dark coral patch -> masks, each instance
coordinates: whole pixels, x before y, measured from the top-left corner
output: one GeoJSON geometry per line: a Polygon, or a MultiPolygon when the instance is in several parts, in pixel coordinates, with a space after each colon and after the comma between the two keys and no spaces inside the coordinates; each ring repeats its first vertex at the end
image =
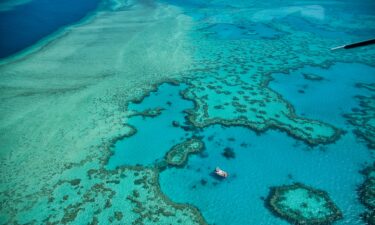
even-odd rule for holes
{"type": "Polygon", "coordinates": [[[320,81],[324,79],[324,78],[318,75],[314,74],[306,73],[301,74],[303,75],[303,76],[306,80],[315,81],[320,81]]]}
{"type": "Polygon", "coordinates": [[[235,158],[235,153],[233,149],[229,147],[226,147],[223,152],[222,155],[227,159],[231,159],[235,158]]]}
{"type": "Polygon", "coordinates": [[[363,213],[362,217],[365,222],[370,225],[375,224],[375,171],[375,162],[372,166],[368,167],[361,172],[365,177],[365,180],[363,184],[359,187],[357,192],[358,192],[359,199],[362,204],[365,205],[368,210],[363,213]]]}

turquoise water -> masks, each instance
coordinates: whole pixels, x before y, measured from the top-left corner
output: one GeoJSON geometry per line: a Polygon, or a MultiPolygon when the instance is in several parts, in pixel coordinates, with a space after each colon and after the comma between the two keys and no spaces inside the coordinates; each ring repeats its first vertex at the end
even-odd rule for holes
{"type": "Polygon", "coordinates": [[[330,51],[332,47],[375,37],[375,2],[371,0],[350,1],[248,0],[88,0],[77,3],[70,1],[20,0],[0,3],[0,89],[0,224],[209,224],[226,225],[263,224],[267,225],[310,224],[308,212],[323,215],[321,224],[354,225],[372,224],[362,216],[375,211],[375,196],[366,193],[375,183],[369,172],[360,172],[366,168],[374,170],[375,116],[375,45],[348,50],[330,51]],[[177,160],[187,158],[183,163],[173,164],[166,158],[174,149],[178,154],[177,160]],[[290,191],[287,197],[275,191],[294,186],[304,187],[302,191],[290,191]],[[227,178],[218,177],[214,172],[217,166],[229,173],[227,178]],[[184,148],[193,139],[200,150],[184,148]],[[331,217],[327,216],[332,210],[337,214],[331,217]],[[333,204],[322,205],[322,199],[333,204]]]}
{"type": "MultiPolygon", "coordinates": [[[[304,105],[298,102],[299,96],[294,92],[306,82],[310,84],[314,82],[331,82],[339,88],[331,92],[323,86],[316,88],[323,92],[330,92],[324,100],[317,100],[314,94],[304,94],[303,101],[315,106],[319,105],[324,108],[324,112],[332,112],[337,113],[327,118],[322,116],[316,119],[327,120],[350,131],[334,144],[312,148],[300,141],[295,140],[284,133],[275,131],[269,131],[260,135],[246,128],[236,127],[225,128],[219,125],[211,126],[199,132],[197,136],[202,136],[206,148],[202,154],[190,156],[187,165],[183,168],[170,168],[161,173],[160,180],[162,191],[174,201],[193,204],[201,211],[209,224],[252,224],[261,221],[265,224],[288,224],[272,215],[264,205],[264,201],[271,186],[300,182],[327,191],[333,200],[344,213],[345,218],[336,224],[362,224],[359,215],[364,209],[354,193],[363,180],[357,172],[370,163],[370,154],[364,143],[359,142],[341,116],[341,114],[355,106],[354,102],[347,105],[356,94],[365,94],[353,85],[357,82],[372,82],[373,68],[364,65],[354,64],[338,64],[326,70],[310,68],[306,69],[325,78],[321,81],[307,81],[300,77],[300,73],[293,73],[289,75],[280,74],[274,77],[282,77],[271,82],[270,87],[285,95],[301,113],[306,111],[311,112],[311,116],[326,114],[306,109],[304,105]],[[338,70],[337,73],[350,67],[356,71],[363,70],[363,77],[359,79],[352,79],[356,74],[347,73],[346,79],[335,79],[331,70],[338,70]],[[228,171],[230,175],[228,179],[220,180],[211,173],[218,165],[228,171]],[[235,159],[228,159],[223,156],[224,149],[229,147],[235,151],[235,159]],[[348,95],[341,95],[340,86],[349,91],[348,95]],[[333,104],[329,99],[341,99],[333,104]],[[288,76],[292,77],[286,81],[281,79],[288,76]],[[285,84],[285,89],[277,88],[285,84]],[[332,76],[327,76],[328,70],[332,76]]],[[[140,136],[134,135],[119,142],[115,147],[115,155],[109,160],[109,166],[131,164],[135,162],[147,166],[154,159],[161,160],[167,149],[171,148],[183,135],[175,129],[172,133],[153,133],[148,136],[142,136],[145,128],[151,132],[160,127],[164,131],[172,131],[173,125],[165,121],[163,113],[155,118],[143,120],[129,120],[130,124],[140,129],[140,136]],[[148,148],[144,149],[143,141],[147,142],[148,148]],[[144,153],[152,149],[152,154],[144,153]],[[145,125],[146,120],[152,121],[145,125]]],[[[175,110],[168,115],[169,121],[174,120],[184,123],[181,108],[192,107],[187,101],[178,96],[181,87],[163,84],[156,93],[152,93],[139,105],[131,105],[132,109],[144,110],[148,107],[152,108],[166,106],[165,100],[171,101],[172,105],[176,104],[175,110]]]]}
{"type": "Polygon", "coordinates": [[[189,158],[189,163],[185,169],[169,169],[162,173],[160,179],[162,190],[175,201],[192,203],[200,209],[209,223],[222,224],[251,224],[255,223],[274,224],[288,224],[273,216],[264,206],[264,200],[267,196],[271,186],[301,182],[327,191],[343,212],[345,216],[344,220],[336,224],[362,224],[358,217],[363,208],[358,202],[355,193],[357,187],[363,180],[357,173],[368,160],[369,155],[365,146],[356,144],[355,139],[352,135],[345,136],[340,142],[323,150],[310,150],[303,144],[294,140],[279,132],[271,131],[259,136],[252,132],[242,128],[224,128],[217,126],[208,128],[204,133],[208,136],[215,135],[211,142],[205,138],[206,148],[206,157],[193,156],[189,158]],[[211,171],[218,165],[228,171],[230,177],[225,180],[218,180],[210,175],[211,171]],[[232,147],[236,154],[236,159],[228,160],[221,155],[225,147],[232,147]],[[235,142],[228,141],[227,137],[235,137],[235,142]],[[207,180],[207,184],[202,185],[201,179],[207,180]],[[248,147],[240,147],[243,142],[248,147]],[[354,149],[350,148],[354,145],[358,146],[354,149]],[[171,186],[171,182],[179,184],[171,186]]]}
{"type": "Polygon", "coordinates": [[[205,28],[209,34],[214,38],[221,39],[233,39],[231,40],[240,39],[261,39],[259,38],[267,39],[276,38],[281,35],[281,33],[263,24],[246,24],[236,25],[230,24],[220,23],[211,26],[207,28],[205,28]]]}
{"type": "Polygon", "coordinates": [[[183,111],[193,107],[192,101],[182,100],[179,94],[183,89],[184,85],[176,86],[172,86],[168,84],[164,84],[159,87],[157,92],[153,92],[140,104],[130,104],[129,109],[141,112],[145,110],[159,107],[163,108],[161,115],[157,116],[155,118],[136,116],[131,118],[126,122],[130,125],[135,127],[138,132],[132,136],[116,143],[113,157],[111,157],[108,163],[108,168],[115,168],[116,166],[127,165],[134,165],[151,166],[161,161],[165,154],[172,146],[185,140],[191,137],[191,132],[186,131],[180,127],[173,126],[172,122],[175,121],[182,125],[185,123],[183,111]]]}
{"type": "MultiPolygon", "coordinates": [[[[372,157],[364,142],[356,137],[352,130],[356,128],[348,123],[344,115],[356,110],[360,107],[356,96],[371,96],[373,91],[355,86],[359,83],[371,84],[375,82],[375,68],[364,64],[336,62],[324,68],[317,66],[306,65],[285,74],[273,73],[268,87],[279,94],[293,106],[297,115],[331,124],[343,131],[343,135],[332,144],[312,147],[279,131],[271,130],[261,133],[257,133],[244,127],[225,127],[221,125],[212,125],[197,131],[205,144],[205,149],[202,153],[190,156],[187,165],[183,168],[168,168],[160,174],[160,189],[175,202],[192,204],[199,209],[209,224],[288,224],[285,220],[274,216],[265,205],[270,187],[290,184],[298,182],[327,192],[331,199],[345,216],[334,224],[363,224],[360,215],[365,209],[358,199],[356,190],[364,180],[358,171],[371,164],[372,157]],[[211,172],[218,166],[225,169],[231,175],[225,180],[219,179],[211,172]],[[225,148],[234,151],[235,156],[231,158],[224,157],[225,148]],[[305,78],[303,73],[318,77],[317,80],[305,78]]],[[[306,32],[324,39],[354,40],[359,33],[349,29],[340,30],[329,26],[321,19],[302,16],[299,10],[286,15],[274,13],[277,22],[289,27],[282,31],[269,21],[252,23],[234,13],[218,13],[214,10],[210,11],[205,3],[195,2],[177,3],[186,7],[187,13],[197,20],[203,21],[214,16],[214,22],[200,30],[210,39],[221,40],[225,42],[243,40],[269,40],[282,38],[292,32],[306,32]],[[203,14],[198,14],[201,10],[203,14]]],[[[161,162],[164,153],[176,143],[170,140],[182,140],[182,135],[176,130],[160,137],[156,130],[171,130],[172,126],[164,127],[165,121],[162,116],[151,119],[148,125],[137,119],[130,119],[129,123],[141,129],[147,128],[156,140],[169,140],[162,143],[148,142],[153,144],[149,147],[161,162]]],[[[136,144],[124,144],[133,141],[142,149],[142,142],[137,134],[118,143],[114,148],[115,154],[110,160],[109,165],[116,161],[124,165],[139,162],[144,165],[148,165],[146,156],[138,157],[129,155],[136,151],[125,149],[136,144]],[[116,154],[124,154],[122,160],[116,154]],[[126,152],[131,158],[126,159],[126,152]]],[[[163,106],[154,103],[165,101],[166,96],[156,98],[154,93],[140,104],[150,108],[163,106]]],[[[181,110],[169,115],[169,121],[176,120],[183,123],[181,110]]],[[[164,84],[158,91],[159,96],[169,92],[164,84]]],[[[176,96],[172,99],[180,105],[187,101],[176,96]]],[[[219,3],[211,7],[220,9],[224,6],[219,3]]],[[[371,37],[371,30],[362,36],[371,37]]],[[[218,97],[215,102],[223,104],[218,97]]],[[[211,79],[207,72],[207,83],[211,79]]],[[[151,140],[149,135],[144,140],[151,140]]],[[[168,86],[169,90],[176,87],[168,86]]],[[[226,77],[225,71],[221,76],[226,77]]],[[[237,4],[232,2],[226,4],[237,4]]],[[[249,81],[244,77],[244,81],[249,81]]]]}
{"type": "Polygon", "coordinates": [[[297,113],[312,118],[327,122],[344,129],[351,129],[343,115],[346,114],[359,107],[358,102],[354,97],[358,95],[365,96],[371,96],[371,91],[361,88],[355,86],[359,83],[374,83],[375,68],[369,66],[360,64],[353,64],[337,63],[327,69],[317,68],[307,66],[289,74],[273,74],[274,81],[270,82],[269,87],[275,90],[286,98],[290,103],[296,107],[297,113]],[[321,76],[322,80],[318,81],[310,80],[304,78],[302,73],[309,74],[313,74],[321,76]]]}

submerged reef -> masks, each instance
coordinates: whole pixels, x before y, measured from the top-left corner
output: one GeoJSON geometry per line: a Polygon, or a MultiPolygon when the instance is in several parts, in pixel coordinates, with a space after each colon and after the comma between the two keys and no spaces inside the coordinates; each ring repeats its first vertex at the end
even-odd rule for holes
{"type": "MultiPolygon", "coordinates": [[[[131,10],[117,10],[101,12],[92,12],[96,15],[89,21],[71,27],[48,43],[40,41],[31,54],[20,55],[21,60],[1,61],[0,66],[1,79],[0,140],[1,150],[0,163],[0,205],[0,224],[179,224],[177,223],[205,224],[200,212],[192,206],[185,204],[176,204],[163,195],[158,185],[158,171],[143,167],[125,166],[110,170],[105,167],[111,154],[111,147],[119,139],[133,135],[136,130],[125,124],[131,113],[128,109],[129,102],[141,99],[152,91],[161,83],[182,77],[180,71],[189,64],[190,51],[186,40],[186,32],[191,26],[189,17],[183,16],[175,7],[161,4],[150,7],[140,2],[138,6],[131,10]],[[142,48],[145,44],[150,46],[146,49],[142,48]]],[[[145,112],[144,116],[156,116],[161,111],[145,112]]]]}
{"type": "MultiPolygon", "coordinates": [[[[351,113],[344,115],[347,118],[348,122],[352,124],[355,128],[354,133],[360,138],[366,141],[368,148],[374,150],[375,148],[375,103],[374,98],[375,100],[375,95],[371,96],[356,96],[359,102],[360,108],[361,109],[355,110],[351,113]]],[[[373,84],[368,86],[374,88],[375,84],[373,84]]]]}
{"type": "Polygon", "coordinates": [[[303,77],[307,80],[316,81],[320,81],[324,79],[324,78],[318,75],[309,73],[302,73],[303,77]]]}
{"type": "Polygon", "coordinates": [[[329,143],[338,139],[342,131],[333,126],[319,121],[302,118],[296,115],[292,106],[287,102],[278,94],[266,86],[269,80],[256,75],[244,73],[249,77],[229,76],[222,77],[222,76],[213,74],[212,76],[197,78],[188,81],[189,85],[188,89],[183,94],[185,99],[189,99],[195,102],[195,106],[194,110],[188,110],[189,115],[188,120],[197,127],[205,127],[214,124],[221,124],[225,126],[244,126],[257,131],[263,131],[270,128],[276,128],[286,132],[290,135],[303,141],[310,145],[315,145],[329,143]]]}
{"type": "Polygon", "coordinates": [[[174,166],[182,166],[187,162],[187,158],[189,154],[196,153],[202,151],[204,147],[204,143],[199,139],[195,138],[190,138],[192,139],[187,140],[172,147],[170,151],[167,153],[165,158],[167,163],[174,166]]]}
{"type": "Polygon", "coordinates": [[[229,147],[226,147],[223,152],[222,154],[225,158],[230,159],[235,158],[235,153],[233,149],[229,147]]]}
{"type": "Polygon", "coordinates": [[[276,215],[294,224],[312,224],[316,225],[323,224],[329,224],[334,221],[342,218],[342,213],[330,198],[327,192],[320,190],[318,190],[300,183],[295,183],[295,184],[276,187],[270,187],[270,193],[266,201],[266,206],[276,215]]]}
{"type": "Polygon", "coordinates": [[[142,112],[135,112],[135,113],[130,115],[129,117],[132,116],[136,116],[149,117],[153,118],[159,116],[162,112],[164,109],[165,108],[158,107],[157,108],[149,109],[146,110],[142,112]]]}
{"type": "MultiPolygon", "coordinates": [[[[48,218],[42,218],[44,223],[75,224],[89,223],[94,224],[170,224],[170,223],[177,224],[187,220],[193,224],[204,224],[204,219],[200,216],[196,217],[199,213],[195,208],[184,205],[177,204],[172,202],[160,192],[158,181],[158,171],[153,169],[147,169],[140,167],[125,167],[120,169],[111,171],[91,168],[86,173],[86,177],[81,171],[77,171],[76,178],[71,180],[61,180],[53,186],[54,190],[49,198],[41,198],[38,204],[44,204],[49,203],[47,208],[51,211],[48,218]],[[118,189],[119,185],[127,188],[118,189]],[[124,207],[113,207],[117,205],[121,205],[124,207]]],[[[26,216],[35,217],[35,221],[39,221],[38,213],[34,213],[26,216]]]]}
{"type": "MultiPolygon", "coordinates": [[[[374,66],[373,53],[367,48],[342,54],[328,50],[333,46],[340,45],[342,41],[325,39],[311,33],[293,30],[275,20],[264,26],[283,34],[271,40],[262,38],[218,39],[213,36],[206,36],[204,30],[218,20],[212,18],[194,21],[179,8],[159,2],[137,1],[131,7],[125,2],[116,0],[112,10],[93,12],[94,16],[90,20],[72,26],[47,41],[41,41],[31,49],[15,58],[0,62],[1,85],[0,108],[0,182],[0,219],[3,224],[167,224],[205,224],[203,217],[196,208],[188,204],[176,204],[163,195],[158,185],[158,169],[138,166],[119,166],[112,170],[105,168],[111,153],[111,146],[119,139],[135,134],[135,129],[126,125],[131,114],[128,107],[130,102],[140,101],[161,83],[173,80],[186,83],[188,87],[184,97],[195,101],[195,109],[189,112],[189,121],[197,128],[215,124],[245,126],[258,132],[273,128],[281,130],[312,145],[329,143],[339,139],[340,130],[328,124],[296,115],[293,106],[279,94],[267,87],[272,73],[285,73],[307,65],[327,68],[335,62],[359,62],[374,66]]],[[[258,9],[254,7],[243,7],[238,11],[230,7],[214,8],[215,13],[237,12],[232,22],[264,18],[254,15],[258,9]]],[[[356,16],[350,23],[334,18],[330,18],[339,27],[354,26],[366,28],[374,26],[372,20],[356,16]]],[[[145,117],[163,116],[164,111],[143,111],[145,117]]],[[[371,128],[371,120],[362,122],[362,114],[352,122],[358,122],[358,130],[364,124],[371,128]]],[[[180,163],[184,153],[173,159],[180,163]]],[[[211,14],[209,7],[203,7],[206,15],[211,14]]],[[[244,33],[248,38],[256,34],[244,33]]],[[[368,131],[364,128],[360,131],[365,135],[368,131]]],[[[373,133],[368,133],[367,138],[374,137],[373,133]]]]}
{"type": "Polygon", "coordinates": [[[139,179],[135,180],[134,182],[137,186],[137,188],[133,189],[132,194],[127,196],[127,199],[131,201],[134,205],[133,212],[136,212],[139,216],[135,221],[134,219],[133,224],[185,224],[187,220],[191,224],[206,224],[205,221],[197,209],[186,204],[176,204],[169,200],[166,196],[162,195],[154,195],[155,191],[160,193],[159,181],[158,174],[158,170],[149,170],[151,176],[138,175],[139,179]],[[146,189],[148,193],[147,195],[143,195],[139,192],[143,190],[141,189],[146,189]],[[149,177],[152,179],[147,179],[149,177]]]}
{"type": "Polygon", "coordinates": [[[373,163],[373,165],[364,169],[361,173],[365,176],[365,180],[363,184],[358,188],[358,195],[361,202],[368,210],[362,214],[362,217],[365,222],[370,225],[374,225],[375,223],[375,163],[373,163]]]}
{"type": "MultiPolygon", "coordinates": [[[[285,132],[295,138],[299,139],[312,146],[334,142],[340,138],[342,131],[330,124],[298,115],[292,105],[282,96],[268,87],[272,73],[286,73],[304,66],[327,68],[337,61],[344,62],[359,62],[370,65],[374,64],[369,55],[371,51],[360,51],[350,54],[338,54],[329,50],[331,46],[337,45],[337,41],[328,39],[306,32],[297,32],[276,20],[267,26],[282,33],[289,32],[294,34],[278,36],[273,39],[229,39],[225,41],[216,38],[211,35],[204,36],[211,33],[214,26],[201,25],[196,40],[201,50],[196,54],[193,66],[187,75],[185,82],[188,86],[187,90],[183,93],[184,98],[194,101],[196,107],[188,112],[188,119],[194,126],[202,128],[215,124],[220,124],[226,126],[245,126],[257,132],[263,132],[268,129],[277,129],[285,132]],[[300,53],[304,53],[304,57],[299,57],[300,53]]],[[[237,25],[224,26],[230,30],[237,25]]],[[[320,78],[313,76],[315,80],[320,78]]]]}
{"type": "Polygon", "coordinates": [[[370,84],[362,83],[357,83],[355,86],[358,88],[364,88],[369,90],[373,92],[375,92],[375,85],[374,83],[370,84]]]}

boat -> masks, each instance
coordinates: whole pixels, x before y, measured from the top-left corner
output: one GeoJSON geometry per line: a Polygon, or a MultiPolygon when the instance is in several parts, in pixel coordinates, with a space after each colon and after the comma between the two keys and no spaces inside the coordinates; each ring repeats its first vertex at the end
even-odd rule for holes
{"type": "Polygon", "coordinates": [[[216,175],[220,176],[221,177],[225,178],[229,175],[228,174],[227,172],[223,170],[218,167],[216,167],[215,171],[214,171],[216,175]]]}

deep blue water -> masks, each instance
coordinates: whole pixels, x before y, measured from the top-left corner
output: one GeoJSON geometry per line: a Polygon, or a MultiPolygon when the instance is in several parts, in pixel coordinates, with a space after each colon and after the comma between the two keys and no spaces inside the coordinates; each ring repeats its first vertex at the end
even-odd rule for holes
{"type": "Polygon", "coordinates": [[[73,23],[83,18],[92,10],[96,9],[100,0],[81,0],[77,1],[71,0],[33,0],[26,4],[17,6],[11,10],[0,12],[0,58],[4,58],[20,51],[34,44],[41,39],[48,35],[53,33],[63,26],[73,23]]]}

